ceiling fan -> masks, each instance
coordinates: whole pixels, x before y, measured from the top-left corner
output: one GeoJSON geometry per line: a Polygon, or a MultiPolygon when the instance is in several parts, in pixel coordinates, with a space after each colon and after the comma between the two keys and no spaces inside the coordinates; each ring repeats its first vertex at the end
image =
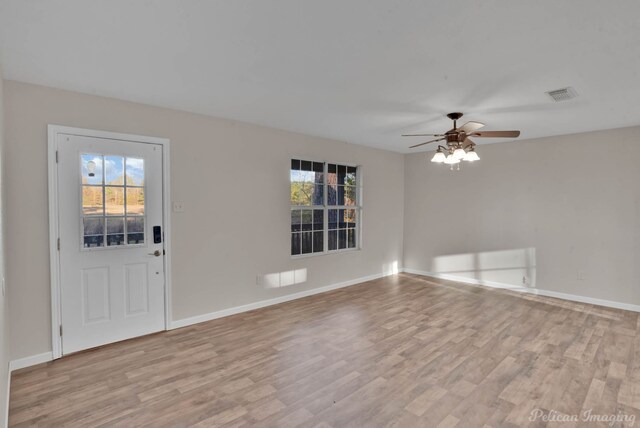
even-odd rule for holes
{"type": "Polygon", "coordinates": [[[437,163],[443,163],[451,165],[452,170],[454,164],[459,164],[461,160],[468,161],[475,161],[480,159],[475,150],[476,143],[468,137],[489,138],[516,138],[520,135],[520,131],[477,131],[481,128],[485,126],[483,123],[471,121],[466,123],[459,128],[457,126],[457,122],[464,114],[457,111],[446,115],[453,121],[453,128],[443,134],[403,134],[402,137],[427,136],[438,137],[435,139],[418,144],[409,147],[413,148],[440,141],[445,141],[446,146],[438,145],[437,151],[431,161],[437,163]]]}

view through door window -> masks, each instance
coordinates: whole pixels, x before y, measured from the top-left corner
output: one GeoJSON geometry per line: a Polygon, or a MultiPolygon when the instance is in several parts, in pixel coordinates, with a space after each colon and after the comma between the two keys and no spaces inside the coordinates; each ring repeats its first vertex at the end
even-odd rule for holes
{"type": "Polygon", "coordinates": [[[99,154],[81,154],[82,218],[83,241],[81,246],[86,249],[122,246],[127,245],[140,245],[145,243],[145,184],[144,159],[131,157],[115,156],[99,154]]]}

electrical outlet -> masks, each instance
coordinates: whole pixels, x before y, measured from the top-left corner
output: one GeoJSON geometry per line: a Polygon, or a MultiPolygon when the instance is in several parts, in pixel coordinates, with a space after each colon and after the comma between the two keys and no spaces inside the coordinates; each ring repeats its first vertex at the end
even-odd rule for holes
{"type": "Polygon", "coordinates": [[[522,279],[522,283],[523,285],[527,285],[528,283],[528,278],[525,276],[523,276],[522,279]]]}
{"type": "Polygon", "coordinates": [[[173,205],[173,211],[176,212],[184,212],[184,204],[181,202],[174,202],[173,205]]]}
{"type": "Polygon", "coordinates": [[[579,270],[577,273],[577,279],[580,280],[586,280],[587,276],[586,272],[582,270],[579,270]]]}

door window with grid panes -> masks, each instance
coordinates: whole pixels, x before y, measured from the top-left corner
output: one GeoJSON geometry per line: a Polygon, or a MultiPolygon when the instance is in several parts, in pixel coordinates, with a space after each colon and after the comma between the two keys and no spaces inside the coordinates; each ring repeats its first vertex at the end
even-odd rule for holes
{"type": "Polygon", "coordinates": [[[145,243],[145,201],[144,160],[138,158],[97,154],[81,154],[82,184],[82,221],[83,237],[82,248],[87,249],[122,246],[141,245],[145,243]]]}
{"type": "Polygon", "coordinates": [[[359,245],[359,229],[361,210],[359,203],[360,188],[358,178],[358,166],[293,159],[291,163],[290,178],[291,206],[291,255],[295,256],[357,249],[359,245]]]}

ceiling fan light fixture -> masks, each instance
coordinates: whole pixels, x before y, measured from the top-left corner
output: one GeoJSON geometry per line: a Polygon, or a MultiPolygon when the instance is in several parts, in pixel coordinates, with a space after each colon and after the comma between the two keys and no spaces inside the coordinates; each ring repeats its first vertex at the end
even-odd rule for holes
{"type": "Polygon", "coordinates": [[[461,147],[457,147],[453,153],[453,157],[459,160],[463,159],[466,155],[467,154],[463,148],[461,147]]]}
{"type": "Polygon", "coordinates": [[[451,154],[449,154],[444,161],[444,163],[450,165],[455,164],[457,164],[461,161],[453,155],[451,154]]]}
{"type": "Polygon", "coordinates": [[[437,163],[441,163],[445,162],[446,158],[445,154],[439,149],[438,150],[434,155],[431,160],[431,162],[437,163]]]}
{"type": "Polygon", "coordinates": [[[471,162],[479,160],[481,160],[473,147],[465,154],[465,156],[463,159],[464,161],[471,162]]]}
{"type": "MultiPolygon", "coordinates": [[[[516,138],[520,136],[520,130],[496,131],[485,131],[479,130],[485,126],[482,122],[469,121],[460,127],[457,126],[457,121],[464,115],[459,112],[448,113],[447,117],[453,121],[453,128],[441,134],[419,133],[421,134],[402,134],[406,137],[430,136],[438,138],[410,146],[409,148],[416,148],[429,144],[444,141],[443,145],[438,145],[436,152],[431,159],[431,163],[442,163],[450,166],[450,170],[460,170],[460,165],[461,161],[470,162],[478,161],[481,159],[475,151],[475,143],[472,138],[516,138]]],[[[559,91],[551,91],[550,95],[554,96],[556,92],[569,91],[570,87],[559,91]]]]}

